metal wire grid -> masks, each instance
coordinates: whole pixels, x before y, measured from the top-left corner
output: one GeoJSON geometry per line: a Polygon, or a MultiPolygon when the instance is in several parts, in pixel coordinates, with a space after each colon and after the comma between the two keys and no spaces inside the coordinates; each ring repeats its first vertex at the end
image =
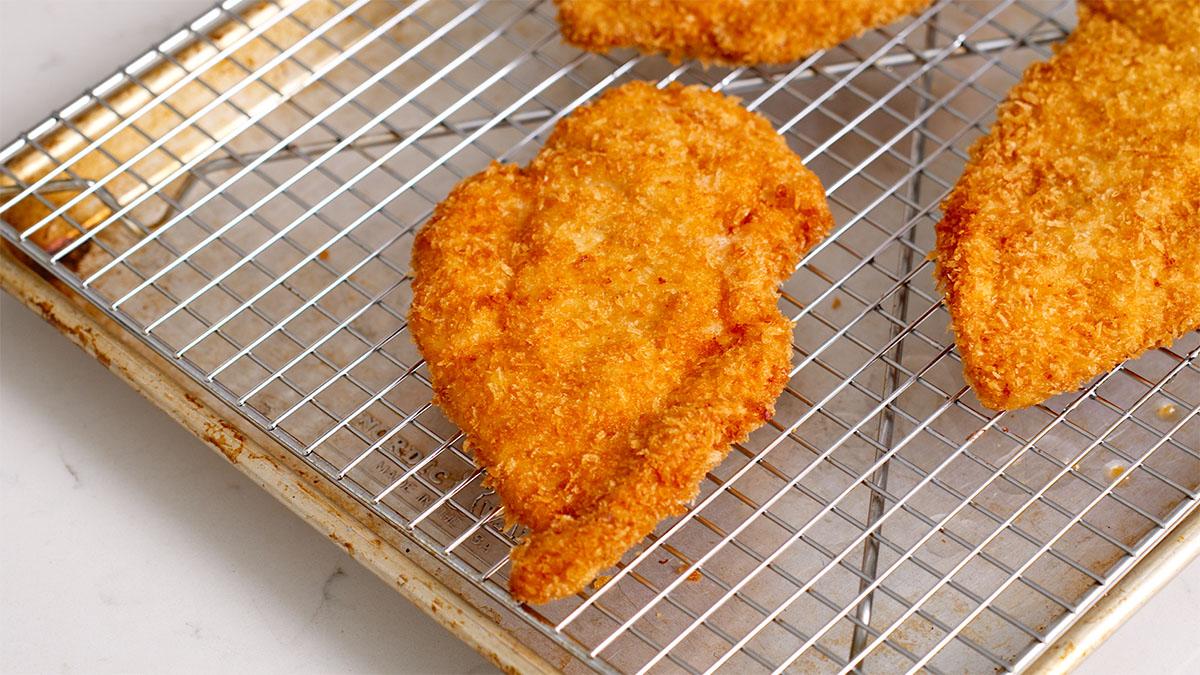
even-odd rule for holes
{"type": "Polygon", "coordinates": [[[606,671],[773,672],[809,667],[828,671],[1015,670],[1032,660],[1196,505],[1200,482],[1200,338],[1194,334],[1032,409],[999,415],[980,408],[965,384],[927,261],[940,202],[1009,85],[1073,25],[1073,7],[1062,2],[939,3],[919,16],[783,68],[709,69],[626,53],[584,54],[560,44],[548,3],[430,0],[407,3],[313,1],[269,6],[227,1],[0,153],[1,216],[33,201],[45,211],[30,228],[0,227],[3,236],[475,586],[592,669],[606,671]],[[452,185],[492,161],[526,161],[559,118],[610,86],[632,78],[703,84],[744,97],[744,105],[766,115],[823,181],[838,224],[835,233],[807,256],[784,289],[781,310],[796,321],[795,366],[775,417],[710,474],[693,509],[662,524],[604,583],[548,607],[517,607],[505,593],[506,553],[516,536],[457,430],[431,405],[428,375],[405,331],[411,235],[452,185]],[[92,134],[77,126],[78,115],[97,106],[112,114],[112,126],[92,134]],[[25,153],[47,158],[53,167],[32,177],[16,174],[11,160],[25,153]],[[37,233],[59,221],[76,230],[65,242],[38,246],[37,233]],[[132,111],[110,103],[122,88],[137,88],[147,102],[132,111]],[[163,135],[143,130],[145,115],[166,110],[174,121],[163,135]],[[180,51],[196,43],[212,49],[199,65],[179,61],[180,51]],[[48,141],[65,129],[82,140],[66,155],[48,141]],[[144,83],[164,63],[180,75],[168,86],[144,83]],[[108,163],[102,176],[76,171],[98,152],[108,163]],[[93,198],[104,217],[81,223],[76,212],[93,198]],[[161,154],[169,167],[144,178],[139,169],[161,154]],[[123,133],[139,140],[131,153],[111,149],[123,133]],[[233,66],[237,77],[214,85],[211,72],[233,66]],[[243,31],[235,40],[212,37],[223,24],[243,31]]]}

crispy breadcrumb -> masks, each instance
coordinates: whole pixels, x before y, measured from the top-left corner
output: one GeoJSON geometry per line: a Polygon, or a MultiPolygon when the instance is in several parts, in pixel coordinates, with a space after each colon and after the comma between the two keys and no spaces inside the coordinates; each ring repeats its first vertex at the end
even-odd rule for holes
{"type": "Polygon", "coordinates": [[[1191,50],[1194,55],[1200,56],[1195,50],[1200,44],[1200,3],[1195,0],[1079,0],[1080,11],[1103,16],[1124,24],[1144,40],[1169,47],[1175,50],[1191,50]]]}
{"type": "Polygon", "coordinates": [[[467,435],[509,517],[533,530],[512,555],[511,591],[521,601],[540,603],[575,593],[652,530],[660,519],[680,511],[697,493],[699,481],[736,443],[771,417],[775,400],[788,378],[793,326],[777,311],[778,284],[790,275],[800,255],[827,233],[833,223],[819,182],[765,120],[729,98],[702,88],[673,85],[664,90],[634,81],[564,118],[529,168],[495,164],[457,186],[418,235],[413,253],[414,297],[409,317],[413,337],[427,361],[438,405],[467,435]]]}
{"type": "Polygon", "coordinates": [[[937,228],[937,275],[945,291],[966,376],[983,405],[996,410],[1026,407],[1073,388],[1129,359],[1200,326],[1200,51],[1186,43],[1200,36],[1200,2],[1092,2],[1080,6],[1080,24],[1051,61],[1030,66],[1001,107],[994,128],[972,148],[970,164],[943,206],[945,216],[937,228]],[[1169,32],[1147,17],[1177,15],[1180,19],[1169,32]],[[1175,29],[1190,24],[1192,33],[1175,29]]]}
{"type": "Polygon", "coordinates": [[[646,52],[663,52],[674,62],[686,57],[729,64],[784,63],[791,62],[922,9],[930,4],[932,0],[826,0],[821,2],[806,0],[555,0],[559,10],[558,19],[566,42],[584,49],[606,52],[613,48],[634,47],[646,52]]]}

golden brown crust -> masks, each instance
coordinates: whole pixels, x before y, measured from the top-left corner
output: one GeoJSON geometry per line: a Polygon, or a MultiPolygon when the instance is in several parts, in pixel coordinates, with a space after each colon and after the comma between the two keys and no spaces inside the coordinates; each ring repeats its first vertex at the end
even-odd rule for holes
{"type": "Polygon", "coordinates": [[[618,0],[555,0],[559,10],[558,19],[566,42],[584,49],[605,52],[613,48],[634,47],[646,52],[662,52],[675,62],[685,57],[729,64],[784,63],[791,62],[929,6],[930,0],[618,0]]]}
{"type": "Polygon", "coordinates": [[[966,376],[983,405],[996,410],[1026,407],[1073,388],[1129,359],[1200,326],[1200,53],[1183,37],[1200,38],[1200,1],[1137,3],[1093,0],[1080,7],[1080,25],[1050,62],[1032,64],[1001,107],[991,132],[972,148],[971,161],[943,207],[945,215],[937,228],[937,275],[945,291],[966,376]],[[1180,16],[1177,25],[1193,25],[1192,32],[1154,33],[1149,17],[1167,10],[1180,16]],[[1131,21],[1132,28],[1110,17],[1131,21]]]}
{"type": "Polygon", "coordinates": [[[1177,50],[1188,50],[1194,55],[1200,55],[1196,50],[1200,47],[1200,3],[1193,0],[1079,0],[1080,14],[1098,15],[1123,24],[1143,40],[1177,50]]]}
{"type": "Polygon", "coordinates": [[[512,556],[511,589],[516,599],[540,603],[574,593],[696,494],[699,482],[736,442],[767,420],[788,377],[792,325],[777,311],[777,284],[788,277],[801,254],[827,233],[832,223],[821,186],[764,119],[716,92],[673,85],[662,91],[638,81],[613,90],[563,120],[528,168],[494,165],[456,187],[417,237],[413,256],[414,298],[409,317],[412,334],[429,366],[438,404],[466,433],[511,518],[533,531],[512,556]]]}

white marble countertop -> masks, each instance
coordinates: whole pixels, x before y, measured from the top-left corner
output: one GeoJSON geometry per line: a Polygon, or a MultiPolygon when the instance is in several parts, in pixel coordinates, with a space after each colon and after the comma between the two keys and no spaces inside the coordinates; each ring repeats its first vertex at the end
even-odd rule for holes
{"type": "MultiPolygon", "coordinates": [[[[321,672],[494,673],[489,664],[347,556],[12,298],[0,293],[0,414],[4,437],[0,447],[0,542],[0,672],[321,672]]],[[[52,107],[63,104],[205,8],[211,0],[0,0],[0,144],[40,121],[52,107]]],[[[1196,561],[1076,671],[1088,675],[1141,672],[1200,673],[1200,561],[1196,561]]]]}

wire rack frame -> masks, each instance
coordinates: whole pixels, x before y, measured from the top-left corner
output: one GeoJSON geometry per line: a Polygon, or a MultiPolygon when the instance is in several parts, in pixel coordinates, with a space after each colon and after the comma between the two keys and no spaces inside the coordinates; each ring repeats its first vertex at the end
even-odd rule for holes
{"type": "Polygon", "coordinates": [[[584,54],[560,44],[550,3],[445,0],[245,3],[231,0],[216,7],[0,152],[0,233],[10,242],[476,588],[591,669],[606,672],[703,672],[1020,670],[1045,649],[1197,505],[1200,482],[1200,338],[1193,334],[1037,407],[1009,414],[985,411],[965,386],[928,259],[938,207],[1008,87],[1073,26],[1073,6],[1061,1],[937,2],[924,13],[782,68],[707,68],[624,52],[584,54]],[[527,161],[559,119],[611,86],[630,79],[703,84],[736,96],[768,118],[822,180],[837,222],[835,232],[806,256],[782,291],[781,310],[796,322],[793,374],[773,418],[708,476],[692,509],[661,524],[604,582],[545,607],[518,606],[505,591],[507,550],[522,532],[508,524],[462,436],[431,404],[428,374],[407,337],[408,257],[413,233],[454,183],[494,161],[527,161]]]}

